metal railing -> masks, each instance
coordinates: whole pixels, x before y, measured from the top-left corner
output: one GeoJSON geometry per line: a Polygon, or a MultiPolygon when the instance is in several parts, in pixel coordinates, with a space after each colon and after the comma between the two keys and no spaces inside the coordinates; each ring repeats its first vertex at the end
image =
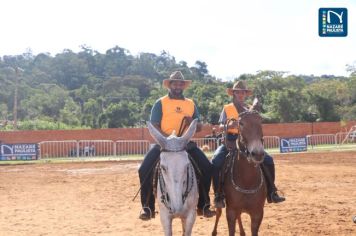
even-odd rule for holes
{"type": "Polygon", "coordinates": [[[349,132],[350,133],[344,132],[340,132],[335,135],[336,137],[335,139],[337,144],[341,145],[342,144],[356,144],[356,133],[352,132],[351,133],[349,132]]]}
{"type": "Polygon", "coordinates": [[[264,136],[263,139],[264,148],[267,149],[278,149],[280,146],[280,138],[277,136],[264,136]]]}
{"type": "Polygon", "coordinates": [[[111,140],[79,140],[78,143],[78,153],[77,157],[82,157],[80,156],[86,157],[107,156],[115,156],[115,142],[111,140]]]}
{"type": "Polygon", "coordinates": [[[119,140],[121,141],[116,141],[116,154],[117,156],[132,155],[142,155],[146,154],[150,147],[150,142],[146,140],[119,140]]]}
{"type": "MultiPolygon", "coordinates": [[[[64,141],[44,141],[39,143],[39,158],[71,158],[86,157],[106,157],[111,156],[115,157],[130,156],[142,156],[146,154],[152,144],[147,140],[120,140],[115,142],[111,140],[68,140],[64,141]]],[[[356,137],[350,136],[349,133],[343,133],[342,132],[335,134],[327,134],[307,135],[307,142],[308,150],[315,149],[325,149],[334,147],[337,148],[356,148],[356,137]]],[[[221,139],[211,138],[193,138],[192,141],[196,142],[198,147],[202,149],[205,152],[214,152],[221,143],[221,139]]],[[[264,144],[264,148],[277,153],[280,146],[280,137],[276,136],[263,136],[264,144]]]]}
{"type": "Polygon", "coordinates": [[[58,158],[65,157],[76,156],[78,147],[77,141],[75,140],[67,140],[65,141],[44,141],[39,143],[39,157],[42,158],[58,158]]]}
{"type": "Polygon", "coordinates": [[[195,142],[199,148],[200,148],[205,152],[213,152],[217,149],[218,145],[218,139],[214,138],[192,138],[191,141],[195,142]]]}
{"type": "Polygon", "coordinates": [[[39,158],[55,158],[76,157],[113,156],[115,155],[115,142],[108,140],[68,140],[64,141],[44,141],[39,143],[39,158]]]}
{"type": "Polygon", "coordinates": [[[307,135],[307,143],[308,147],[315,148],[321,147],[329,145],[335,145],[337,144],[336,139],[336,135],[332,134],[319,134],[315,135],[307,135]]]}

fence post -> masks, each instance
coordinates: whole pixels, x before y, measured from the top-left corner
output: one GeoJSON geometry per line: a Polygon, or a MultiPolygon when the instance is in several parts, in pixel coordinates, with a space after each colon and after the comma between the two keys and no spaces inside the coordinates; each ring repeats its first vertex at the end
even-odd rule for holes
{"type": "Polygon", "coordinates": [[[77,139],[76,144],[76,148],[77,152],[76,153],[76,157],[79,158],[79,150],[80,152],[79,147],[79,142],[77,139]]]}
{"type": "Polygon", "coordinates": [[[116,156],[117,151],[116,146],[117,148],[116,143],[117,141],[113,141],[113,149],[114,147],[113,154],[115,158],[116,156]]]}

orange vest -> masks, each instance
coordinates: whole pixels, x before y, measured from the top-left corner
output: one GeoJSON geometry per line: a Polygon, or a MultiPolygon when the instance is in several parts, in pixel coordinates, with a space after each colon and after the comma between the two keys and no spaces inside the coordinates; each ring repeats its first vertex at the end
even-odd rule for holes
{"type": "Polygon", "coordinates": [[[162,109],[162,111],[161,130],[167,135],[171,135],[174,129],[176,133],[176,134],[177,136],[184,116],[193,117],[194,111],[195,106],[193,101],[190,99],[185,98],[184,100],[174,99],[170,99],[168,95],[167,95],[161,98],[162,109]]]}
{"type": "MultiPolygon", "coordinates": [[[[237,120],[239,116],[238,112],[236,108],[233,103],[231,103],[227,105],[224,105],[224,110],[226,114],[227,120],[231,119],[235,119],[237,120]]],[[[236,128],[230,128],[229,130],[228,128],[228,133],[234,134],[238,134],[239,132],[240,131],[236,128]]]]}

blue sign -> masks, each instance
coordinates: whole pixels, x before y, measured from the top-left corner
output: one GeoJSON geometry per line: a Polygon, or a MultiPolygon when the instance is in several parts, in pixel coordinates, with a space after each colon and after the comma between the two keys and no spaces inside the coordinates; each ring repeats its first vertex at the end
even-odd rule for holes
{"type": "Polygon", "coordinates": [[[347,18],[347,8],[320,8],[319,11],[319,36],[322,37],[346,37],[348,32],[347,31],[348,25],[347,18]]]}
{"type": "Polygon", "coordinates": [[[307,151],[307,138],[305,137],[299,137],[295,138],[281,138],[280,141],[280,151],[281,153],[294,152],[298,152],[307,151]]]}
{"type": "Polygon", "coordinates": [[[31,144],[28,143],[24,144],[1,144],[1,151],[0,160],[36,160],[38,157],[38,144],[31,144]]]}

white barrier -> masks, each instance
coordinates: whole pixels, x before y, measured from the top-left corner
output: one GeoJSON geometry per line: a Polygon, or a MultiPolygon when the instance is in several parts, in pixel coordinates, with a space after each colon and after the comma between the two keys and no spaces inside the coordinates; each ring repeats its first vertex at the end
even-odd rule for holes
{"type": "Polygon", "coordinates": [[[263,139],[263,144],[265,149],[275,149],[280,147],[280,138],[277,136],[264,136],[263,139]]]}
{"type": "Polygon", "coordinates": [[[130,155],[142,155],[146,154],[149,149],[150,145],[149,141],[145,140],[119,140],[121,141],[116,141],[116,154],[117,156],[130,155]]]}
{"type": "Polygon", "coordinates": [[[39,158],[58,158],[65,157],[76,156],[77,150],[78,145],[76,140],[68,140],[64,141],[44,141],[39,143],[39,158]]]}
{"type": "MultiPolygon", "coordinates": [[[[39,143],[39,157],[42,158],[90,157],[124,156],[130,156],[135,155],[142,156],[147,153],[151,145],[149,141],[145,140],[120,140],[115,142],[111,140],[67,140],[65,141],[45,141],[39,143]]],[[[354,149],[356,142],[356,137],[348,137],[348,133],[338,133],[336,135],[330,134],[307,135],[307,141],[308,149],[317,149],[330,148],[330,145],[334,145],[339,147],[344,146],[349,146],[354,149]]],[[[214,152],[221,143],[221,139],[209,138],[193,138],[192,141],[196,142],[198,147],[207,152],[214,152]]],[[[278,149],[280,146],[280,138],[277,136],[263,136],[264,144],[264,149],[278,149]]]]}
{"type": "Polygon", "coordinates": [[[213,152],[217,149],[218,145],[218,140],[215,138],[192,138],[191,141],[195,142],[199,148],[200,148],[205,152],[213,152]]]}
{"type": "Polygon", "coordinates": [[[115,156],[115,144],[116,143],[111,140],[79,140],[78,143],[78,155],[76,156],[82,157],[80,156],[87,157],[94,157],[101,156],[99,157],[108,156],[115,156]]]}
{"type": "Polygon", "coordinates": [[[340,132],[336,134],[336,143],[340,145],[343,144],[356,144],[356,133],[353,132],[349,133],[344,132],[340,132]]]}
{"type": "Polygon", "coordinates": [[[64,141],[44,141],[39,143],[40,158],[55,158],[76,157],[113,156],[115,156],[115,142],[108,140],[68,140],[64,141]]]}
{"type": "Polygon", "coordinates": [[[318,134],[314,135],[307,135],[307,145],[312,147],[313,148],[316,146],[329,145],[333,145],[337,144],[336,139],[336,135],[332,134],[318,134]]]}

